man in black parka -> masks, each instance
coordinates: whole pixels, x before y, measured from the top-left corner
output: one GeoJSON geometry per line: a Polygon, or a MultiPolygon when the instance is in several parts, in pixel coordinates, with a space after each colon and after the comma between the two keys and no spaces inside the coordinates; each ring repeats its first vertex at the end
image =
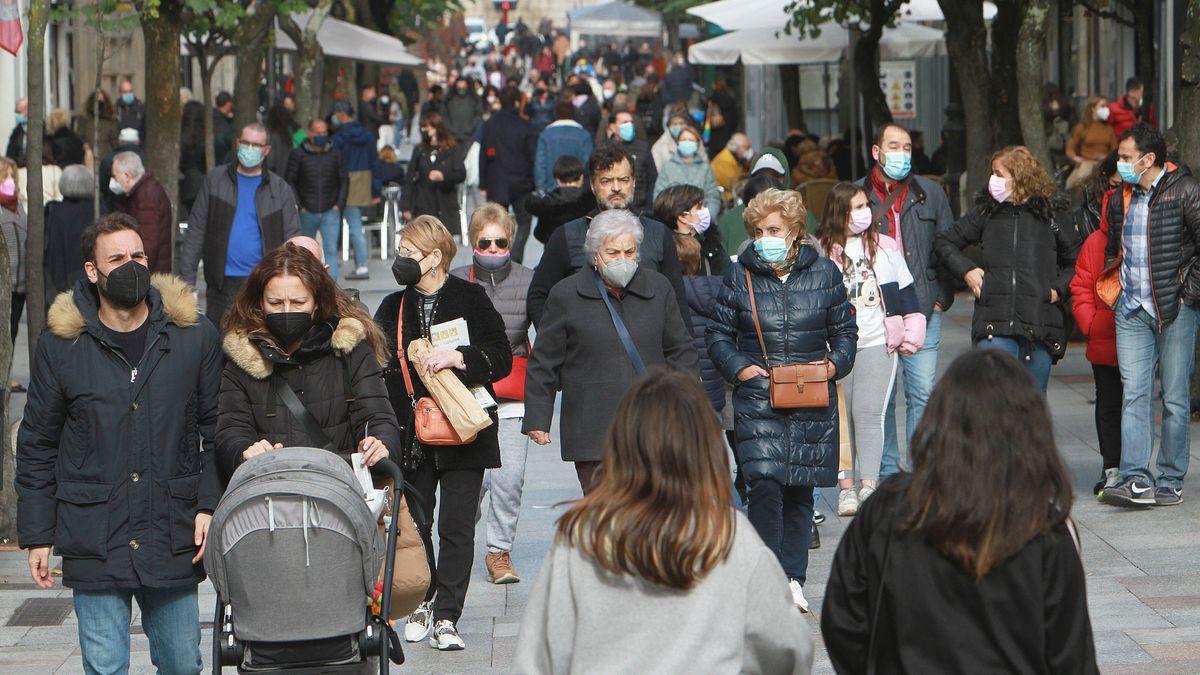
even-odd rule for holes
{"type": "Polygon", "coordinates": [[[200,563],[212,513],[221,495],[213,448],[222,357],[218,332],[200,313],[191,286],[176,277],[150,274],[136,221],[124,214],[110,214],[87,228],[82,235],[85,277],[53,302],[33,362],[27,402],[16,447],[19,544],[28,551],[30,573],[40,589],[52,588],[51,547],[62,557],[63,585],[72,589],[84,667],[89,673],[128,671],[131,598],[137,599],[154,664],[164,673],[199,673],[201,666],[197,587],[205,575],[200,563]]]}

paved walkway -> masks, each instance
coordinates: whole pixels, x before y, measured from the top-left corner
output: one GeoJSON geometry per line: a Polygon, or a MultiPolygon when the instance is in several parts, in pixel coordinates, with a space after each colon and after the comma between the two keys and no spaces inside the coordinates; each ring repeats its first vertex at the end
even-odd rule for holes
{"type": "MultiPolygon", "coordinates": [[[[1200,513],[1200,496],[1176,508],[1129,512],[1098,505],[1090,493],[1101,467],[1092,418],[1092,383],[1081,345],[1072,345],[1065,360],[1054,368],[1050,392],[1058,442],[1072,474],[1077,494],[1074,516],[1081,532],[1092,622],[1100,664],[1105,672],[1200,672],[1200,530],[1195,524],[1200,513]]],[[[501,586],[486,584],[481,551],[477,557],[474,576],[460,627],[468,649],[457,653],[440,653],[421,644],[405,645],[408,671],[436,673],[505,672],[510,666],[522,613],[536,572],[552,541],[553,522],[561,512],[561,503],[579,494],[573,469],[559,460],[557,445],[530,448],[523,508],[513,562],[524,577],[523,583],[501,586]]],[[[74,614],[68,612],[58,625],[35,627],[6,625],[23,601],[33,598],[70,598],[70,593],[60,587],[44,592],[34,589],[27,575],[24,552],[0,547],[0,673],[82,673],[74,614]]],[[[820,509],[831,516],[821,528],[823,547],[812,553],[807,597],[819,608],[835,547],[847,522],[833,516],[836,491],[822,490],[820,509]]],[[[961,298],[944,324],[941,366],[969,347],[970,298],[961,298]]],[[[372,260],[372,280],[362,285],[364,302],[373,309],[393,285],[387,262],[372,260]]],[[[133,673],[153,672],[145,639],[135,610],[131,639],[133,673]]],[[[211,621],[213,591],[207,581],[201,588],[201,621],[211,621]]],[[[28,374],[23,335],[18,345],[15,378],[24,382],[28,374]]],[[[822,650],[818,649],[816,672],[832,672],[822,650]]],[[[202,650],[208,664],[211,630],[204,628],[202,650]]],[[[641,630],[636,617],[617,617],[612,620],[629,622],[633,630],[641,630]]],[[[820,644],[817,616],[808,619],[816,641],[820,644]]],[[[12,402],[17,415],[25,402],[20,395],[12,402]]],[[[459,263],[469,260],[469,252],[459,251],[459,263]]],[[[481,526],[476,542],[484,540],[481,526]]]]}

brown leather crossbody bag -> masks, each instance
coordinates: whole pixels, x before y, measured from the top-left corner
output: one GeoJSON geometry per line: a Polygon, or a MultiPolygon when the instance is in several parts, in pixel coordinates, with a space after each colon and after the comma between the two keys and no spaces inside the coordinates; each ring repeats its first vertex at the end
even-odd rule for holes
{"type": "Polygon", "coordinates": [[[764,362],[769,367],[769,394],[771,407],[777,409],[824,408],[830,405],[827,371],[828,360],[812,363],[801,363],[770,366],[758,316],[752,280],[749,270],[745,271],[752,315],[759,344],[763,354],[764,362]]]}

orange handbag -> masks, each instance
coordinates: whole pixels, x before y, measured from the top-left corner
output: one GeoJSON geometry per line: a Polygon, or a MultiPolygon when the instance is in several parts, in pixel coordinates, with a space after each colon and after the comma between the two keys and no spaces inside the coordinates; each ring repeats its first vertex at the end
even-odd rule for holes
{"type": "Polygon", "coordinates": [[[397,354],[406,388],[413,403],[413,426],[417,439],[426,445],[439,446],[447,446],[462,445],[473,442],[478,434],[464,440],[460,437],[434,398],[425,395],[419,399],[414,398],[414,389],[409,372],[408,363],[403,345],[403,319],[404,299],[401,298],[397,327],[397,354]]]}
{"type": "Polygon", "coordinates": [[[745,270],[752,315],[758,340],[763,354],[764,361],[769,367],[769,394],[771,407],[777,409],[818,408],[827,408],[830,403],[829,398],[827,368],[828,360],[812,363],[789,364],[770,367],[757,311],[751,275],[749,269],[745,270]]]}

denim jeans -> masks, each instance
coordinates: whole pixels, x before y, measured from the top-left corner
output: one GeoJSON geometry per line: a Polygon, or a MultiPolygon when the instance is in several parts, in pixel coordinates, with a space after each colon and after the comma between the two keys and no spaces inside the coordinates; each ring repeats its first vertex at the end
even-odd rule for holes
{"type": "Polygon", "coordinates": [[[814,488],[810,486],[784,486],[769,477],[748,480],[748,505],[747,516],[762,540],[775,554],[788,578],[797,580],[803,585],[806,580],[814,505],[814,488]]]}
{"type": "Polygon", "coordinates": [[[1049,376],[1053,359],[1049,349],[1043,343],[1025,341],[1008,337],[996,336],[989,339],[984,339],[977,342],[975,346],[981,349],[994,349],[1006,352],[1018,360],[1031,375],[1043,393],[1047,390],[1049,376]],[[1023,346],[1027,349],[1029,353],[1023,354],[1023,346]]]}
{"type": "MultiPolygon", "coordinates": [[[[936,376],[938,350],[940,343],[942,312],[934,310],[928,320],[924,344],[921,350],[911,355],[900,355],[900,364],[903,374],[906,405],[906,438],[910,441],[931,394],[936,376]]],[[[892,386],[892,394],[887,403],[884,430],[884,447],[879,474],[881,479],[896,473],[900,470],[901,464],[895,413],[895,403],[897,387],[892,386]]]]}
{"type": "Polygon", "coordinates": [[[325,262],[329,267],[329,273],[336,282],[338,276],[340,257],[338,246],[341,230],[341,221],[339,209],[335,208],[321,213],[305,212],[300,212],[300,220],[301,230],[304,235],[315,238],[320,233],[325,262]]]}
{"type": "Polygon", "coordinates": [[[366,267],[369,253],[363,229],[362,211],[360,207],[352,206],[346,206],[343,215],[348,225],[350,244],[353,251],[355,267],[366,267]]]}
{"type": "Polygon", "coordinates": [[[1160,446],[1158,456],[1158,487],[1181,488],[1188,468],[1190,439],[1190,382],[1194,364],[1198,311],[1181,303],[1178,316],[1159,333],[1156,319],[1140,308],[1128,316],[1118,312],[1115,318],[1118,362],[1123,389],[1121,425],[1122,448],[1120,468],[1123,479],[1138,478],[1149,484],[1155,483],[1150,467],[1154,436],[1154,405],[1153,394],[1156,365],[1160,374],[1163,406],[1160,446]]]}
{"type": "Polygon", "coordinates": [[[152,664],[164,675],[198,674],[203,667],[199,646],[200,636],[197,587],[193,585],[174,588],[141,588],[136,590],[74,591],[73,598],[84,669],[89,675],[105,675],[129,672],[131,598],[136,598],[142,614],[141,623],[148,638],[152,664]]]}
{"type": "Polygon", "coordinates": [[[521,433],[522,418],[505,418],[499,420],[498,433],[502,466],[484,471],[483,494],[491,493],[486,514],[487,552],[510,552],[514,541],[521,505],[529,438],[521,433]]]}

